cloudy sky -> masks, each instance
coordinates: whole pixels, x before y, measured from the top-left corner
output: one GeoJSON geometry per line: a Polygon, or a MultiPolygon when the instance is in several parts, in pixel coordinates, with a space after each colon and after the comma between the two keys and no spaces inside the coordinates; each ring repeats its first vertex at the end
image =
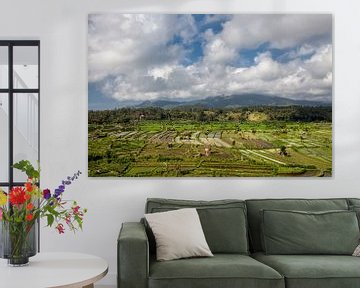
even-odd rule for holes
{"type": "Polygon", "coordinates": [[[88,36],[89,98],[89,109],[99,109],[126,105],[136,102],[159,99],[190,100],[211,96],[254,93],[287,97],[294,99],[320,100],[331,101],[332,92],[332,15],[272,15],[240,14],[236,15],[144,14],[91,14],[89,18],[88,36]]]}

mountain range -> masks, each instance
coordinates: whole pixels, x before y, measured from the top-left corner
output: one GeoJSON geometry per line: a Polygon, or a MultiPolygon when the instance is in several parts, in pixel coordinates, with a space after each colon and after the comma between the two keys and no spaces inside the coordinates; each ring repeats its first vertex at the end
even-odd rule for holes
{"type": "Polygon", "coordinates": [[[331,105],[331,102],[314,101],[304,100],[296,100],[283,97],[276,96],[272,96],[260,94],[239,94],[241,95],[219,96],[208,97],[203,99],[197,100],[187,101],[155,100],[151,100],[145,101],[135,106],[135,107],[139,108],[152,107],[158,107],[166,109],[183,106],[198,106],[206,108],[229,108],[238,107],[261,106],[326,106],[331,105]]]}

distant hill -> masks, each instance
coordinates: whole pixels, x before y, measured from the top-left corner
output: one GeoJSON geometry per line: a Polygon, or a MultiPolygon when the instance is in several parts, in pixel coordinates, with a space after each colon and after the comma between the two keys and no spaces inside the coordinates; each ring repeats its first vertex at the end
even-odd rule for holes
{"type": "Polygon", "coordinates": [[[172,108],[178,106],[182,106],[187,105],[186,102],[182,102],[166,100],[159,100],[149,101],[150,100],[142,102],[138,105],[135,106],[139,108],[151,107],[155,107],[168,108],[172,108]]]}
{"type": "Polygon", "coordinates": [[[238,107],[261,106],[290,106],[294,105],[299,106],[326,106],[332,104],[329,102],[314,101],[302,100],[295,100],[283,97],[273,96],[258,94],[243,94],[239,95],[221,96],[208,97],[204,99],[189,101],[179,101],[161,100],[147,101],[143,102],[136,106],[137,108],[152,107],[160,107],[166,109],[182,106],[199,106],[207,108],[227,108],[238,107]]]}

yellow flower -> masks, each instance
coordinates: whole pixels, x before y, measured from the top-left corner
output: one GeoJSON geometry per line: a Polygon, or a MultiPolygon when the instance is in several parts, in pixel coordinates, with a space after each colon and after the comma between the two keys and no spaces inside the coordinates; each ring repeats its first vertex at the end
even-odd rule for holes
{"type": "Polygon", "coordinates": [[[7,197],[5,193],[0,189],[0,206],[3,206],[7,204],[7,197]]]}

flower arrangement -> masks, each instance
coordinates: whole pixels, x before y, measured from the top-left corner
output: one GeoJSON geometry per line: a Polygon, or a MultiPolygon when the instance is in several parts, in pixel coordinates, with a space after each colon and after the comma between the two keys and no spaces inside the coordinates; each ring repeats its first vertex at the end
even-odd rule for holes
{"type": "Polygon", "coordinates": [[[81,172],[79,171],[63,180],[59,186],[52,193],[50,189],[40,189],[37,184],[40,177],[40,169],[35,169],[28,160],[23,160],[13,165],[14,168],[18,169],[27,174],[28,179],[23,187],[12,187],[7,195],[0,187],[0,222],[3,228],[7,228],[11,245],[10,257],[20,257],[26,249],[26,241],[29,234],[34,225],[39,218],[45,218],[48,226],[56,229],[59,234],[63,234],[67,226],[70,231],[75,231],[82,228],[84,214],[88,211],[79,206],[75,200],[70,203],[62,198],[67,186],[68,186],[80,176],[81,172]]]}

